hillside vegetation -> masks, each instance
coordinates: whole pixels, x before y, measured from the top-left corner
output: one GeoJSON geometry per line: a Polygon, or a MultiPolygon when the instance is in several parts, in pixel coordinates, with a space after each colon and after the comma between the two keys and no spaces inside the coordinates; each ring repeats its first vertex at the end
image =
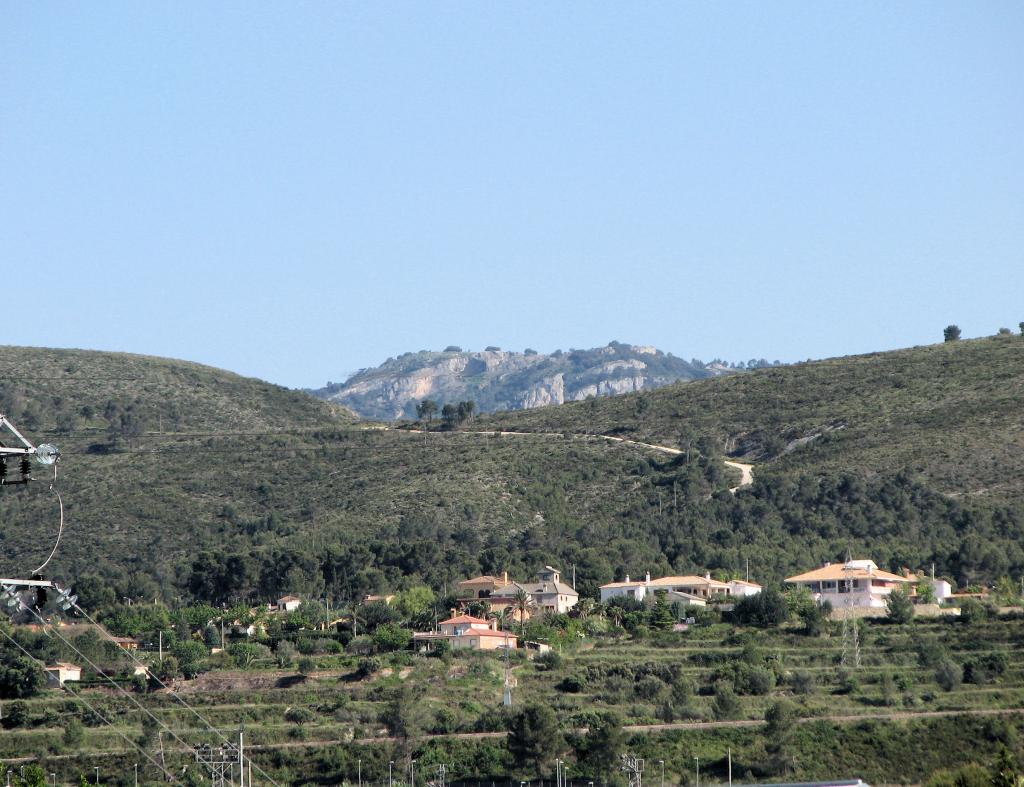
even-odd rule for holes
{"type": "Polygon", "coordinates": [[[716,440],[728,454],[758,463],[760,472],[825,476],[854,472],[865,476],[908,471],[940,492],[1017,499],[1024,493],[1024,338],[1003,336],[764,369],[690,385],[674,385],[656,391],[527,412],[494,415],[486,423],[498,428],[598,433],[684,448],[699,435],[716,440]]]}
{"type": "MultiPolygon", "coordinates": [[[[36,442],[54,441],[63,449],[59,482],[67,517],[66,533],[50,570],[82,591],[83,602],[108,603],[115,598],[252,602],[291,592],[343,601],[423,582],[440,590],[471,574],[508,571],[525,579],[546,562],[575,568],[581,593],[627,573],[743,572],[748,559],[754,579],[770,582],[850,551],[892,569],[930,567],[964,584],[1024,573],[1024,511],[1021,506],[1021,394],[1024,342],[1010,337],[764,370],[645,393],[471,420],[455,431],[416,432],[361,425],[327,403],[261,382],[182,362],[111,354],[8,348],[0,351],[5,409],[36,442]],[[722,465],[722,450],[756,461],[755,484],[731,495],[737,476],[722,465]],[[677,456],[585,436],[589,433],[623,436],[685,449],[677,456]],[[501,436],[497,429],[551,433],[501,436]]],[[[44,484],[0,490],[0,573],[31,570],[50,552],[57,525],[56,503],[44,484]]]]}

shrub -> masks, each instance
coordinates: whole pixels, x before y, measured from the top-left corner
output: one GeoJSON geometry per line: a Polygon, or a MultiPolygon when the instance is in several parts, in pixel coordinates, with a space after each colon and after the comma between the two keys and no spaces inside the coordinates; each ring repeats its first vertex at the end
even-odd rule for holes
{"type": "Polygon", "coordinates": [[[967,625],[974,625],[986,621],[990,615],[990,610],[988,606],[978,599],[969,599],[964,600],[960,607],[960,621],[967,625]]]}
{"type": "Polygon", "coordinates": [[[893,590],[886,598],[886,604],[888,619],[892,622],[898,624],[905,624],[910,622],[913,618],[914,613],[913,604],[908,591],[901,587],[893,590]]]}
{"type": "Polygon", "coordinates": [[[278,642],[275,648],[274,653],[279,667],[283,669],[287,669],[291,667],[294,662],[296,654],[296,647],[289,641],[283,640],[278,642]]]}
{"type": "Polygon", "coordinates": [[[943,658],[936,667],[935,679],[939,686],[946,691],[951,691],[959,687],[963,680],[963,669],[955,662],[948,658],[943,658]]]}
{"type": "Polygon", "coordinates": [[[63,742],[67,747],[75,748],[81,745],[85,737],[84,725],[76,718],[72,718],[64,725],[63,742]]]}
{"type": "Polygon", "coordinates": [[[369,637],[364,635],[360,635],[351,639],[347,645],[347,651],[353,655],[362,656],[367,656],[373,653],[375,649],[374,641],[369,637]]]}
{"type": "Polygon", "coordinates": [[[301,707],[291,707],[285,712],[284,717],[286,721],[299,725],[311,722],[315,719],[315,714],[309,709],[301,707]]]}
{"type": "Polygon", "coordinates": [[[963,676],[964,681],[973,684],[984,684],[993,682],[1003,675],[1007,667],[1007,656],[1002,652],[994,652],[973,657],[964,665],[963,676]]]}
{"type": "Polygon", "coordinates": [[[307,676],[315,672],[317,668],[316,660],[308,656],[300,659],[298,663],[298,670],[300,674],[307,676]]]}
{"type": "Polygon", "coordinates": [[[382,666],[381,660],[376,657],[366,657],[361,659],[357,662],[356,675],[360,678],[366,678],[371,676],[380,670],[382,666]]]}
{"type": "Polygon", "coordinates": [[[785,598],[781,592],[771,588],[767,588],[758,594],[742,598],[735,606],[732,614],[735,621],[741,624],[763,627],[779,625],[789,619],[789,609],[785,598]]]}
{"type": "Polygon", "coordinates": [[[582,693],[586,688],[586,683],[585,679],[578,675],[572,675],[564,677],[555,687],[557,690],[568,693],[582,693]]]}
{"type": "Polygon", "coordinates": [[[653,675],[648,675],[637,682],[634,687],[634,693],[638,698],[649,701],[656,701],[662,698],[666,694],[668,687],[661,679],[653,675]]]}
{"type": "Polygon", "coordinates": [[[790,677],[790,683],[795,694],[806,695],[813,693],[815,689],[816,680],[812,673],[805,671],[796,671],[790,677]]]}
{"type": "Polygon", "coordinates": [[[537,669],[551,671],[558,669],[563,664],[563,659],[560,654],[552,650],[534,657],[533,663],[537,669]]]}
{"type": "Polygon", "coordinates": [[[412,632],[395,624],[386,623],[379,626],[372,636],[375,647],[382,652],[389,652],[407,649],[412,641],[412,632]]]}
{"type": "Polygon", "coordinates": [[[741,711],[741,705],[739,699],[731,686],[727,682],[723,681],[716,684],[714,698],[712,702],[712,712],[716,720],[729,720],[738,718],[741,711]]]}
{"type": "Polygon", "coordinates": [[[41,668],[29,658],[18,655],[8,655],[4,653],[0,658],[0,699],[17,699],[34,696],[46,685],[46,678],[41,668]]]}

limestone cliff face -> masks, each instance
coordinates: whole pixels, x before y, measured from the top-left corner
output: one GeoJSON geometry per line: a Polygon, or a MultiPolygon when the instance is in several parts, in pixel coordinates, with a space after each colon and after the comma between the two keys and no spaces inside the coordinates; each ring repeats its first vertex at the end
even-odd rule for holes
{"type": "Polygon", "coordinates": [[[441,404],[473,399],[481,412],[530,408],[643,390],[682,380],[698,379],[723,373],[719,369],[696,362],[688,362],[648,346],[633,346],[614,342],[605,347],[547,354],[505,351],[492,348],[478,352],[428,352],[410,353],[391,359],[375,369],[362,370],[341,384],[332,384],[311,393],[346,406],[363,417],[386,420],[415,416],[415,405],[425,399],[432,399],[441,404]]]}
{"type": "Polygon", "coordinates": [[[519,409],[526,409],[554,404],[565,403],[565,393],[564,374],[559,373],[551,377],[543,379],[526,390],[519,399],[519,409]]]}

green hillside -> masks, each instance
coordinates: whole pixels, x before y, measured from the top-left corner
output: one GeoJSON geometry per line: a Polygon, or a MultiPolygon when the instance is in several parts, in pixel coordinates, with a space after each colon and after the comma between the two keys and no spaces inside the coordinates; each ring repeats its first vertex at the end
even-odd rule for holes
{"type": "Polygon", "coordinates": [[[698,435],[716,440],[727,454],[760,464],[769,472],[829,475],[851,471],[865,476],[906,471],[926,481],[932,488],[946,493],[1017,499],[1024,493],[1024,338],[1003,336],[764,369],[689,385],[674,385],[656,391],[533,411],[494,415],[487,422],[498,427],[520,430],[590,432],[685,448],[698,435]]]}
{"type": "MultiPolygon", "coordinates": [[[[583,593],[624,573],[704,571],[741,572],[749,559],[754,577],[768,582],[852,551],[891,568],[935,566],[963,584],[1024,573],[1024,513],[1019,455],[1024,342],[1011,337],[776,368],[627,396],[478,419],[453,432],[413,432],[353,423],[345,413],[303,394],[193,364],[127,355],[9,348],[1,349],[3,407],[36,442],[53,441],[63,449],[60,483],[69,524],[51,570],[98,607],[120,597],[252,601],[287,592],[327,596],[338,602],[423,581],[440,589],[472,573],[508,571],[526,577],[547,561],[575,569],[583,593]],[[722,449],[756,462],[755,484],[732,496],[737,477],[722,464],[722,449]],[[675,457],[628,444],[586,438],[596,433],[679,446],[690,451],[675,457]],[[497,436],[496,429],[557,433],[497,436]]],[[[56,503],[44,484],[0,490],[0,573],[32,570],[50,550],[57,525],[56,503]]]]}

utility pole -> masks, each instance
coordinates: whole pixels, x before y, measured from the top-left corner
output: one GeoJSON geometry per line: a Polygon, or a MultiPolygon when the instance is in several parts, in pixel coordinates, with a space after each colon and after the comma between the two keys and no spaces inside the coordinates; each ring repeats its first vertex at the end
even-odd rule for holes
{"type": "Polygon", "coordinates": [[[163,659],[162,642],[162,629],[158,633],[158,648],[159,660],[162,664],[163,659]]]}
{"type": "Polygon", "coordinates": [[[696,787],[700,787],[700,781],[699,760],[699,756],[694,758],[696,762],[696,787]]]}
{"type": "Polygon", "coordinates": [[[731,746],[728,749],[728,781],[729,787],[732,787],[732,767],[731,750],[731,746]]]}
{"type": "Polygon", "coordinates": [[[240,726],[239,731],[238,762],[239,764],[239,787],[246,787],[244,753],[244,727],[240,726]]]}
{"type": "Polygon", "coordinates": [[[395,761],[389,761],[388,768],[388,787],[393,787],[392,769],[395,761]]]}

